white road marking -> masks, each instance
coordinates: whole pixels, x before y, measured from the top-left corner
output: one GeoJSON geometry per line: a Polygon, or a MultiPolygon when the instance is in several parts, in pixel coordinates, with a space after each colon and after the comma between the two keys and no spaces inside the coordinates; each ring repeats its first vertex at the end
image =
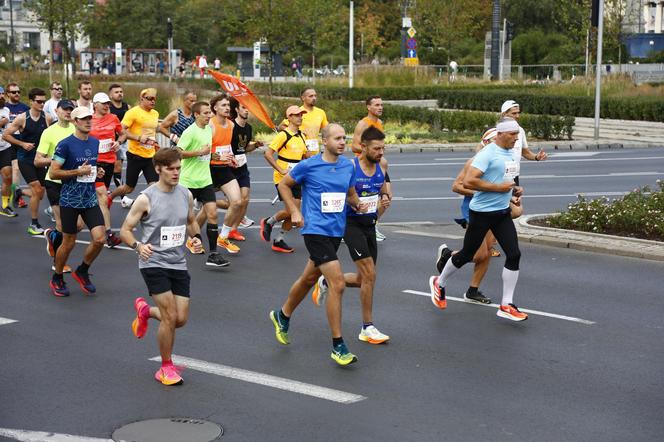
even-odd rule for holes
{"type": "Polygon", "coordinates": [[[0,317],[0,326],[18,322],[17,320],[10,319],[8,318],[0,317]]]}
{"type": "MultiPolygon", "coordinates": [[[[565,175],[521,175],[521,178],[525,180],[544,179],[561,179],[563,180],[573,178],[594,178],[615,177],[619,176],[623,177],[636,176],[660,176],[664,175],[664,172],[650,171],[645,171],[643,172],[621,172],[602,174],[587,174],[565,175]]],[[[439,176],[437,177],[415,177],[393,178],[390,180],[394,182],[431,181],[454,181],[455,177],[443,177],[439,176]]]]}
{"type": "Polygon", "coordinates": [[[91,437],[59,433],[58,433],[24,430],[20,429],[0,428],[0,436],[10,437],[19,441],[26,442],[115,442],[111,439],[91,437]]]}
{"type": "MultiPolygon", "coordinates": [[[[363,396],[342,391],[319,386],[257,372],[228,366],[176,355],[172,355],[172,359],[174,363],[197,371],[247,382],[327,400],[344,404],[349,404],[361,401],[368,398],[363,396]]],[[[161,361],[161,357],[152,357],[151,361],[161,361]]]]}
{"type": "Polygon", "coordinates": [[[444,234],[428,232],[415,231],[401,230],[396,230],[395,233],[399,233],[417,236],[421,236],[448,239],[459,240],[464,238],[464,236],[449,234],[444,234]]]}
{"type": "MultiPolygon", "coordinates": [[[[542,316],[574,322],[586,325],[592,325],[596,323],[589,320],[568,316],[551,313],[519,307],[519,310],[530,314],[542,316]]],[[[471,303],[461,298],[446,296],[446,299],[451,301],[462,302],[485,307],[499,308],[499,304],[477,304],[471,303]]],[[[415,294],[420,296],[431,297],[431,293],[412,290],[403,290],[403,293],[415,294]]]]}
{"type": "MultiPolygon", "coordinates": [[[[578,192],[580,193],[568,194],[535,195],[528,195],[524,194],[522,198],[526,199],[535,198],[551,198],[572,197],[576,197],[581,194],[585,197],[608,196],[621,196],[626,194],[629,192],[578,192]]],[[[392,201],[419,201],[442,200],[459,200],[463,197],[457,196],[433,197],[402,197],[394,196],[392,201]]]]}
{"type": "Polygon", "coordinates": [[[556,158],[561,157],[575,157],[594,156],[600,154],[600,152],[561,152],[559,153],[552,153],[550,156],[551,158],[556,157],[556,158]]]}

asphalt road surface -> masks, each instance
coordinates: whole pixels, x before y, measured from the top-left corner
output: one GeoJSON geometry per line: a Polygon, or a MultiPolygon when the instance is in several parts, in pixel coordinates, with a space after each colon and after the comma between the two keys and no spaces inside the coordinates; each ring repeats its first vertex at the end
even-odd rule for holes
{"type": "MultiPolygon", "coordinates": [[[[433,223],[449,225],[458,212],[459,199],[450,192],[450,185],[469,153],[389,154],[395,199],[380,228],[389,238],[380,245],[373,317],[378,328],[392,337],[388,345],[372,346],[356,339],[361,324],[357,289],[347,289],[344,299],[344,338],[360,361],[347,368],[338,367],[329,357],[331,344],[324,311],[306,299],[291,319],[291,346],[278,345],[267,312],[280,306],[308,256],[297,232],[287,238],[297,253],[280,256],[260,241],[257,228],[246,229],[247,239],[227,269],[206,269],[203,256],[187,256],[193,283],[190,322],[177,333],[175,351],[186,368],[183,386],[163,387],[152,378],[159,365],[155,321],[141,342],[132,336],[133,298],[146,295],[133,251],[105,249],[90,269],[98,294],[85,297],[72,279],[65,275],[73,295],[62,299],[51,296],[48,284],[51,273],[43,239],[27,237],[28,209],[19,209],[20,217],[0,220],[2,275],[0,314],[0,355],[3,371],[0,387],[0,434],[26,440],[37,432],[55,433],[52,438],[72,435],[89,440],[108,440],[115,429],[133,421],[165,417],[189,417],[209,420],[224,427],[223,440],[243,441],[294,440],[374,441],[507,440],[661,441],[664,437],[663,323],[664,263],[524,244],[515,302],[531,312],[528,322],[514,323],[496,317],[495,309],[451,300],[446,311],[437,310],[428,299],[428,278],[434,270],[434,253],[441,239],[398,232],[400,223],[433,223]]],[[[552,152],[549,161],[522,163],[526,213],[547,213],[563,208],[579,194],[615,196],[664,177],[664,149],[552,152]]],[[[248,215],[256,220],[273,212],[271,174],[260,157],[251,156],[254,199],[248,215]]],[[[481,289],[499,303],[502,258],[495,258],[481,289]]],[[[456,273],[448,285],[448,297],[461,298],[470,278],[470,265],[456,273]]],[[[120,226],[126,210],[115,204],[112,210],[114,228],[120,226]]],[[[344,244],[338,253],[346,270],[354,268],[344,244]]],[[[84,245],[77,245],[69,262],[74,266],[80,262],[84,245]]],[[[458,249],[463,230],[446,241],[458,249]]]]}

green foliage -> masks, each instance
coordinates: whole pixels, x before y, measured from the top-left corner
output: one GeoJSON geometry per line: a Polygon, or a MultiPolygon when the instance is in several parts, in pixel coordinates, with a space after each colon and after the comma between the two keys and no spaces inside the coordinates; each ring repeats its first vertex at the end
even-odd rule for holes
{"type": "Polygon", "coordinates": [[[543,223],[547,226],[567,229],[641,238],[660,241],[664,241],[664,181],[657,180],[658,189],[653,191],[648,187],[637,189],[620,198],[611,201],[605,197],[588,201],[583,195],[579,195],[577,202],[570,204],[565,212],[546,219],[543,223]]]}

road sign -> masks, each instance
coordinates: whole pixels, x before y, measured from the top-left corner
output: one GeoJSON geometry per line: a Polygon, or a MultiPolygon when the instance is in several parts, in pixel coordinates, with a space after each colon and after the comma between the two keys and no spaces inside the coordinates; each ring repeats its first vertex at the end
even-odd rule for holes
{"type": "Polygon", "coordinates": [[[413,38],[409,38],[406,43],[407,48],[413,50],[415,50],[417,47],[417,43],[415,39],[413,38]]]}
{"type": "Polygon", "coordinates": [[[410,27],[407,31],[408,36],[411,38],[413,38],[416,34],[417,33],[415,29],[412,27],[410,27]]]}
{"type": "Polygon", "coordinates": [[[406,52],[408,53],[408,58],[417,58],[417,54],[416,50],[412,49],[410,49],[406,52]]]}

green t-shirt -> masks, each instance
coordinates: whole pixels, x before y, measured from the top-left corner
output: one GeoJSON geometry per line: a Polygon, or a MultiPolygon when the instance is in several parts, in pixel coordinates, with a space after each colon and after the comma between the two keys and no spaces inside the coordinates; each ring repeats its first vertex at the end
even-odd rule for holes
{"type": "MultiPolygon", "coordinates": [[[[184,186],[190,189],[200,189],[212,184],[210,169],[210,154],[203,156],[199,156],[183,159],[180,179],[180,183],[184,186]]],[[[207,124],[203,129],[194,123],[187,128],[182,134],[176,146],[184,151],[194,151],[202,149],[206,145],[211,146],[212,140],[212,128],[207,124]]]]}
{"type": "MultiPolygon", "coordinates": [[[[66,127],[62,127],[60,124],[56,123],[44,130],[41,136],[37,151],[47,157],[52,158],[58,143],[62,140],[75,133],[75,125],[71,123],[66,127]]],[[[60,183],[62,182],[59,180],[50,179],[50,168],[47,174],[46,179],[53,182],[60,183]]]]}

